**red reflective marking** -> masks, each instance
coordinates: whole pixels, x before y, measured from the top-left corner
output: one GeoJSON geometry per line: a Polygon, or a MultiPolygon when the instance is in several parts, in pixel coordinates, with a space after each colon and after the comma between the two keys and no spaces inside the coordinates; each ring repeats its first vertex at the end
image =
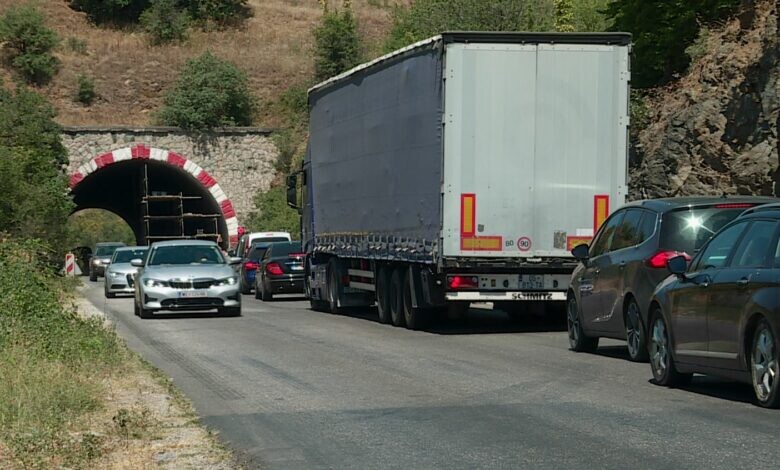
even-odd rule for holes
{"type": "Polygon", "coordinates": [[[107,165],[114,163],[113,153],[109,152],[101,155],[97,157],[93,160],[97,168],[101,168],[107,165]]]}
{"type": "Polygon", "coordinates": [[[475,234],[476,208],[476,195],[472,193],[465,193],[461,195],[461,210],[460,219],[461,235],[467,237],[473,236],[475,234]],[[467,212],[467,206],[470,201],[470,210],[467,212]]]}
{"type": "Polygon", "coordinates": [[[232,204],[230,200],[224,200],[220,205],[223,214],[225,218],[231,218],[236,216],[236,214],[232,204]]]}
{"type": "Polygon", "coordinates": [[[69,187],[72,189],[80,183],[84,178],[84,176],[79,172],[72,174],[70,177],[69,183],[69,187]]]}
{"type": "Polygon", "coordinates": [[[150,156],[150,148],[149,148],[142,144],[140,144],[131,148],[131,154],[132,158],[136,159],[148,159],[150,156]]]}
{"type": "Polygon", "coordinates": [[[187,159],[178,154],[173,152],[169,152],[168,155],[167,161],[172,165],[180,167],[182,167],[182,169],[187,161],[187,159]]]}
{"type": "Polygon", "coordinates": [[[206,188],[210,188],[216,184],[216,180],[207,172],[203,169],[199,174],[197,178],[206,188]]]}

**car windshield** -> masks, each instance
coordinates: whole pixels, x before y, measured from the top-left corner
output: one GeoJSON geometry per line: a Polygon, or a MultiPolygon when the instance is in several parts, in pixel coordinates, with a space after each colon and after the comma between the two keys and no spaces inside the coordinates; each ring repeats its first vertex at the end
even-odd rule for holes
{"type": "Polygon", "coordinates": [[[224,264],[225,260],[221,252],[216,246],[206,245],[176,245],[172,246],[165,246],[154,248],[151,254],[148,265],[181,265],[204,264],[224,264]]]}
{"type": "Polygon", "coordinates": [[[702,208],[687,208],[670,212],[664,215],[662,220],[661,243],[661,248],[684,252],[691,254],[696,252],[717,232],[724,226],[736,218],[743,212],[745,208],[733,209],[725,209],[713,207],[706,207],[702,208]]]}
{"type": "Polygon", "coordinates": [[[117,250],[114,255],[112,263],[128,263],[134,259],[141,259],[145,257],[147,251],[146,247],[142,249],[126,250],[117,250]]]}
{"type": "Polygon", "coordinates": [[[291,253],[296,253],[301,251],[301,242],[289,242],[287,243],[275,243],[273,247],[273,251],[272,256],[275,257],[287,256],[291,253]]]}
{"type": "Polygon", "coordinates": [[[104,257],[111,256],[119,248],[124,245],[102,245],[96,247],[96,253],[95,251],[96,256],[104,257]]]}
{"type": "Polygon", "coordinates": [[[284,242],[289,241],[289,239],[285,237],[269,237],[265,238],[263,237],[259,237],[252,240],[253,244],[259,243],[262,242],[268,244],[266,243],[279,242],[284,242]]]}
{"type": "Polygon", "coordinates": [[[263,257],[268,248],[269,244],[265,243],[263,244],[259,244],[253,245],[247,257],[247,258],[252,259],[259,259],[263,257]]]}

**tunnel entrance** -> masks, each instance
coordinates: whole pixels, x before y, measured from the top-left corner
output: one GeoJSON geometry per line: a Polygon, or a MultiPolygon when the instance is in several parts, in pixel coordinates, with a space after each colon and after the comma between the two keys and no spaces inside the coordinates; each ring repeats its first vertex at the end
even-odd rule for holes
{"type": "Polygon", "coordinates": [[[225,248],[236,241],[238,225],[232,205],[214,179],[204,169],[176,153],[140,146],[118,150],[99,156],[81,167],[71,177],[71,190],[77,211],[88,208],[104,209],[113,212],[126,221],[133,231],[138,244],[147,245],[156,241],[194,238],[215,241],[225,248]]]}

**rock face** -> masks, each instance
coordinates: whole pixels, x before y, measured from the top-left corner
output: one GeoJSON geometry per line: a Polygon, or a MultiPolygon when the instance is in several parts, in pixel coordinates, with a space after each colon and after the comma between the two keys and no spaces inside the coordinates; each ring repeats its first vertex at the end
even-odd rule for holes
{"type": "Polygon", "coordinates": [[[651,117],[649,126],[640,132],[632,147],[630,178],[630,197],[634,199],[674,196],[735,194],[780,195],[780,161],[778,157],[778,133],[780,102],[780,68],[778,64],[778,37],[779,27],[776,1],[759,1],[751,21],[736,19],[709,36],[706,54],[693,64],[689,73],[671,86],[659,91],[649,99],[651,117]]]}
{"type": "Polygon", "coordinates": [[[69,153],[69,174],[73,173],[77,168],[104,153],[139,144],[175,152],[192,161],[204,169],[215,179],[232,203],[239,221],[245,220],[254,209],[253,198],[259,191],[268,189],[276,176],[275,164],[279,151],[271,140],[269,131],[255,128],[233,128],[218,130],[202,135],[193,135],[176,128],[157,127],[141,128],[107,127],[70,127],[63,129],[62,141],[69,153]]]}

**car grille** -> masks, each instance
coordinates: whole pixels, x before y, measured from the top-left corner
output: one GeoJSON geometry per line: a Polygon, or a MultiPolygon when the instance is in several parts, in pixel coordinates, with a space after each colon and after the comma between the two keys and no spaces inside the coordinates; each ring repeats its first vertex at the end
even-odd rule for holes
{"type": "Polygon", "coordinates": [[[162,301],[161,304],[163,308],[168,307],[221,307],[223,303],[222,299],[208,298],[183,298],[179,299],[167,299],[162,301]]]}
{"type": "Polygon", "coordinates": [[[178,289],[206,289],[211,287],[215,283],[215,279],[196,279],[194,280],[171,280],[169,283],[170,287],[178,289]]]}

